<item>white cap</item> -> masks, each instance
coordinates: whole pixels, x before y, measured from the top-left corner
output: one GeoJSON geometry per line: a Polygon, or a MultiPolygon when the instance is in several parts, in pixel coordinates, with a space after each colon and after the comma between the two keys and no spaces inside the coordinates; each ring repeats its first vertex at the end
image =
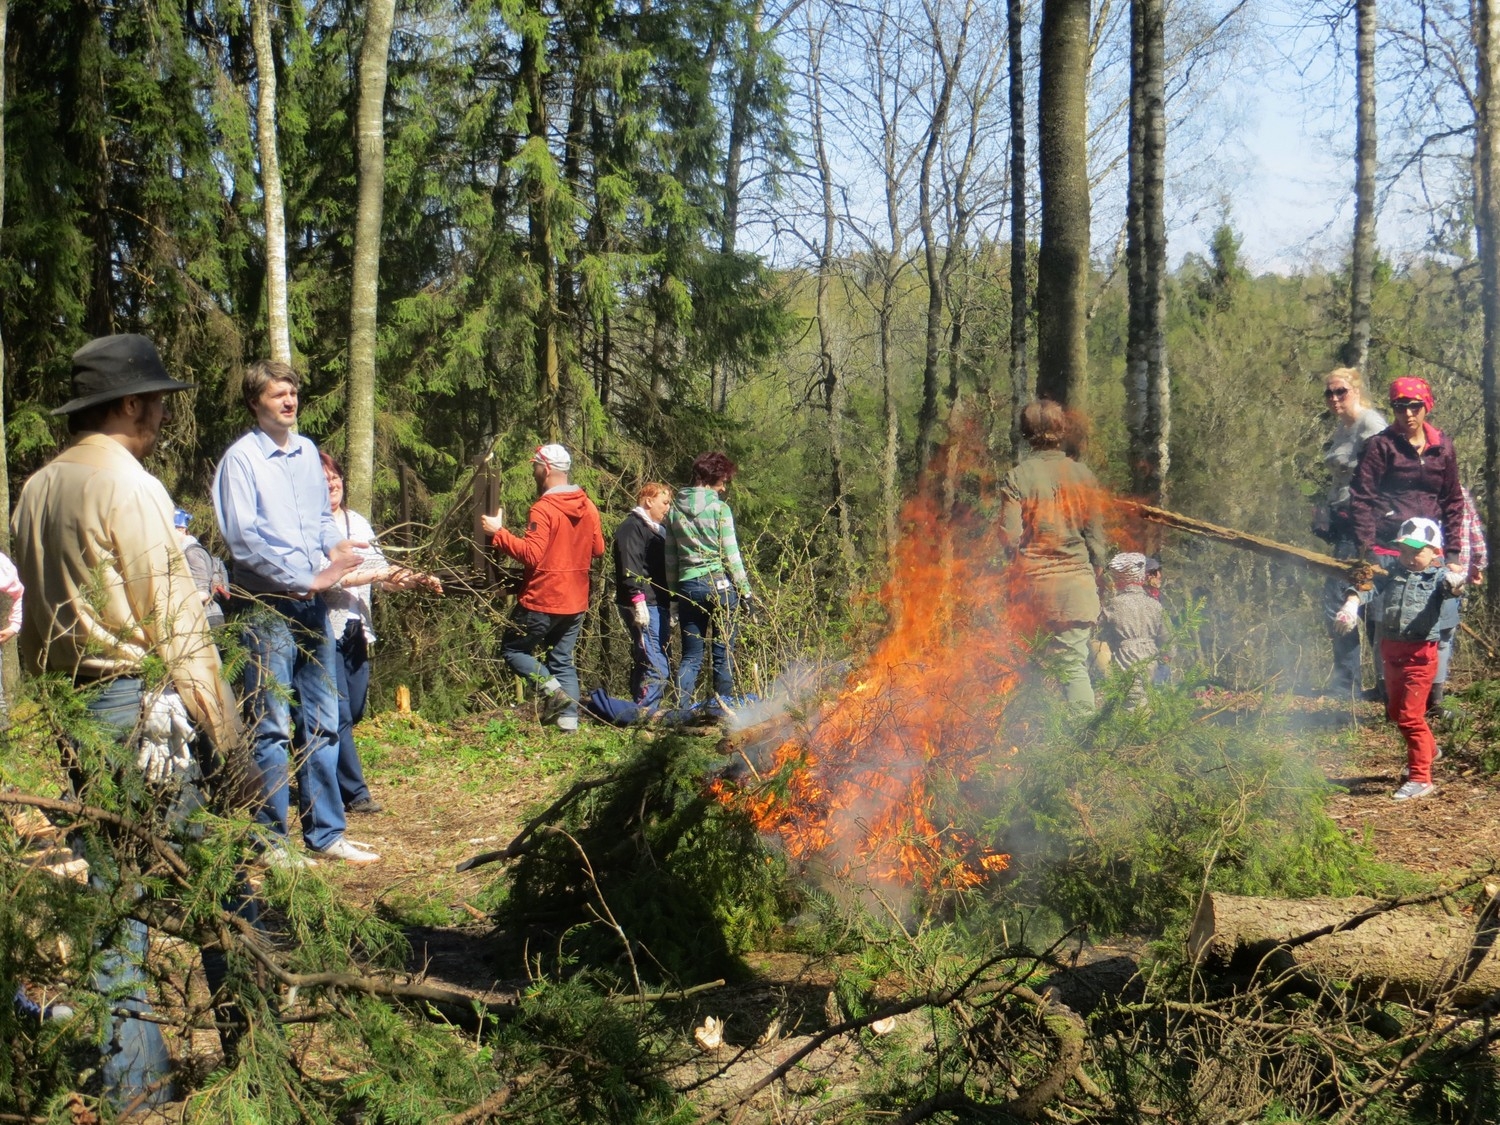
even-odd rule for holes
{"type": "Polygon", "coordinates": [[[1147,557],[1138,552],[1123,552],[1115,555],[1108,564],[1109,570],[1120,577],[1123,581],[1139,583],[1143,582],[1146,571],[1147,557]]]}
{"type": "Polygon", "coordinates": [[[1414,517],[1404,521],[1397,532],[1396,543],[1418,550],[1429,546],[1441,551],[1444,547],[1442,530],[1436,522],[1428,518],[1414,517]]]}
{"type": "Polygon", "coordinates": [[[533,464],[545,464],[550,470],[568,472],[571,468],[571,455],[562,445],[553,443],[543,445],[537,448],[531,460],[533,464]]]}

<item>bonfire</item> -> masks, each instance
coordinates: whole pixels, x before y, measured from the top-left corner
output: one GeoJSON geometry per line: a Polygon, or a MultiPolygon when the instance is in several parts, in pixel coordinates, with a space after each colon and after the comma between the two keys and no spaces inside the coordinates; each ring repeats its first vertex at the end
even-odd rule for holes
{"type": "Polygon", "coordinates": [[[1009,769],[1016,750],[1001,739],[1004,713],[1043,633],[1022,599],[1012,596],[996,528],[998,477],[993,459],[966,428],[936,458],[944,472],[927,474],[928,484],[906,503],[890,579],[878,594],[890,626],[835,696],[793,734],[747,760],[750,780],[715,782],[716,796],[746,811],[758,828],[777,839],[790,857],[872,886],[915,887],[927,892],[963,890],[981,885],[1006,869],[1010,858],[974,835],[984,818],[984,797],[1009,769]]]}

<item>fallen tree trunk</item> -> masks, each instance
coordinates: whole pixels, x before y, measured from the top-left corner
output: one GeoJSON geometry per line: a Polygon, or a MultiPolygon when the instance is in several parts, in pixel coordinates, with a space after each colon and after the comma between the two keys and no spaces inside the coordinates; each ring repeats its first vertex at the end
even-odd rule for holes
{"type": "Polygon", "coordinates": [[[1260,967],[1278,974],[1306,970],[1350,982],[1362,991],[1424,1003],[1439,1001],[1470,1008],[1500,993],[1500,957],[1494,947],[1499,930],[1494,886],[1486,885],[1487,901],[1473,920],[1448,917],[1431,904],[1400,906],[1360,897],[1293,900],[1209,894],[1203,897],[1188,936],[1189,951],[1196,963],[1248,969],[1260,967]]]}

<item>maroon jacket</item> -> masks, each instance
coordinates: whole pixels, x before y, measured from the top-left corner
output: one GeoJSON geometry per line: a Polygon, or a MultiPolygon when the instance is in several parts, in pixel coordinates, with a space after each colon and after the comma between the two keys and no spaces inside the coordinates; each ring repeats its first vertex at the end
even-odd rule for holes
{"type": "Polygon", "coordinates": [[[1456,455],[1449,438],[1429,423],[1424,423],[1429,446],[1419,455],[1409,441],[1392,426],[1367,440],[1350,487],[1351,508],[1356,542],[1360,550],[1390,546],[1403,520],[1424,516],[1439,523],[1443,531],[1446,558],[1457,559],[1463,543],[1463,499],[1460,487],[1456,455]]]}

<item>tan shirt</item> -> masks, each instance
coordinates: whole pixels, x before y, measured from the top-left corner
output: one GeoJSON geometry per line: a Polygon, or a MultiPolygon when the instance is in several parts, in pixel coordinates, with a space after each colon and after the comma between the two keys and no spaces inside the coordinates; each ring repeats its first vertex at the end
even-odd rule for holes
{"type": "Polygon", "coordinates": [[[24,584],[24,616],[19,642],[22,663],[33,672],[61,672],[82,680],[141,674],[147,655],[160,656],[194,720],[225,750],[239,742],[241,730],[235,699],[222,677],[219,656],[210,636],[205,610],[172,524],[173,506],[164,487],[117,441],[100,433],[87,433],[26,481],[12,517],[13,554],[24,584]]]}
{"type": "Polygon", "coordinates": [[[1035,452],[1009,471],[1002,483],[1001,544],[1015,553],[1024,589],[1042,621],[1054,623],[1094,623],[1100,612],[1095,572],[1105,561],[1105,537],[1101,516],[1104,492],[1092,472],[1057,449],[1035,452]]]}

